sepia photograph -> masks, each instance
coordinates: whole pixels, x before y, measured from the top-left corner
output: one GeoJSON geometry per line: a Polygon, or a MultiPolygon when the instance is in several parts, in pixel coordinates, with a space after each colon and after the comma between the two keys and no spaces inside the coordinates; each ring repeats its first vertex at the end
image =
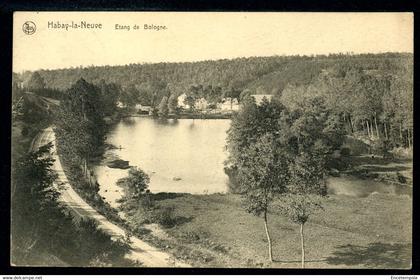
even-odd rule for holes
{"type": "Polygon", "coordinates": [[[372,12],[55,12],[20,11],[13,14],[13,70],[12,77],[10,266],[20,267],[234,268],[276,269],[412,269],[413,233],[413,41],[414,13],[372,12]]]}

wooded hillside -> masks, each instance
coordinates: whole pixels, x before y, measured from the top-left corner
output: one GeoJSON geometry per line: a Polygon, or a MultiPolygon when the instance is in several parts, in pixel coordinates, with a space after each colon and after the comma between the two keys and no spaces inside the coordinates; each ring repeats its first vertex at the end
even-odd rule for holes
{"type": "Polygon", "coordinates": [[[363,132],[369,139],[378,138],[390,139],[394,146],[412,146],[413,109],[413,55],[406,53],[386,53],[353,55],[345,54],[310,56],[287,56],[255,57],[184,63],[133,64],[122,66],[100,66],[84,67],[56,70],[41,70],[34,73],[28,72],[14,76],[15,84],[21,82],[22,87],[39,91],[39,87],[45,86],[47,95],[59,98],[60,92],[68,89],[78,80],[82,78],[88,82],[99,86],[104,83],[112,84],[121,102],[130,105],[139,103],[157,108],[163,99],[170,99],[185,93],[195,97],[204,97],[210,102],[218,102],[224,97],[238,97],[242,100],[246,96],[253,94],[272,94],[280,99],[287,107],[298,108],[307,97],[321,96],[327,108],[335,113],[346,125],[349,133],[363,132]]]}

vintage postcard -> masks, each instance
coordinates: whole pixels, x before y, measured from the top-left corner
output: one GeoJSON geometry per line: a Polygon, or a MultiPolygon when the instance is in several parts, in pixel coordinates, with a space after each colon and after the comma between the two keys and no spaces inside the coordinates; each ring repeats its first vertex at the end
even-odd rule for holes
{"type": "Polygon", "coordinates": [[[11,265],[16,266],[114,267],[253,268],[410,269],[412,265],[413,113],[413,13],[175,12],[34,12],[14,12],[13,37],[11,236],[11,265]]]}

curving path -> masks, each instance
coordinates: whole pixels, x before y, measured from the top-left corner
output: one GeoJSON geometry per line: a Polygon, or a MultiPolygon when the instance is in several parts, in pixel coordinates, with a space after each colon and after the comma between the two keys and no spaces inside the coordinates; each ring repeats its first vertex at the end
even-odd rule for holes
{"type": "MultiPolygon", "coordinates": [[[[107,218],[100,214],[94,209],[77,194],[69,183],[62,167],[60,159],[56,153],[55,136],[52,127],[49,127],[41,132],[33,141],[31,145],[31,150],[34,150],[50,142],[54,145],[53,146],[51,151],[54,162],[53,168],[58,174],[57,184],[62,186],[61,195],[61,199],[65,205],[69,207],[77,217],[88,217],[98,221],[98,227],[108,233],[114,238],[117,238],[126,236],[125,230],[119,226],[112,223],[107,218]]],[[[131,242],[131,251],[125,256],[133,261],[137,261],[147,267],[190,267],[190,265],[179,261],[169,254],[161,251],[136,237],[130,237],[131,242]]]]}

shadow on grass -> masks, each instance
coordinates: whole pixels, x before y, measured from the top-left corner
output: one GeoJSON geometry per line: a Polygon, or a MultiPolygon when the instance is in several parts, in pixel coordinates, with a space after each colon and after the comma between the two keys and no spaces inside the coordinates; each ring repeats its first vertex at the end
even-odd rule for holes
{"type": "MultiPolygon", "coordinates": [[[[302,260],[278,260],[274,259],[273,262],[274,263],[283,264],[281,263],[285,264],[294,263],[299,263],[300,265],[301,261],[302,260]]],[[[322,259],[318,260],[305,260],[305,263],[321,263],[326,261],[325,259],[322,259]]]]}
{"type": "Polygon", "coordinates": [[[396,172],[409,170],[409,167],[405,166],[392,166],[386,167],[388,166],[369,165],[364,165],[363,168],[370,172],[396,172]]]}
{"type": "Polygon", "coordinates": [[[156,222],[161,226],[168,229],[177,226],[179,226],[192,221],[195,218],[191,217],[178,216],[172,217],[165,217],[159,216],[161,217],[158,217],[156,222]]]}
{"type": "Polygon", "coordinates": [[[373,156],[375,157],[365,155],[363,156],[352,156],[348,157],[348,160],[354,165],[384,165],[392,163],[399,164],[404,164],[409,163],[413,160],[409,159],[398,159],[400,158],[388,159],[384,158],[381,156],[373,156]]]}
{"type": "Polygon", "coordinates": [[[177,216],[173,219],[175,220],[175,225],[177,226],[190,222],[195,218],[193,217],[187,217],[181,216],[177,216]]]}
{"type": "Polygon", "coordinates": [[[172,199],[180,197],[183,197],[187,195],[186,193],[177,193],[165,192],[162,192],[158,193],[152,193],[150,194],[152,199],[155,201],[159,201],[163,200],[172,199]]]}
{"type": "Polygon", "coordinates": [[[396,269],[409,268],[411,264],[411,250],[412,246],[410,242],[405,244],[402,243],[388,244],[377,242],[364,246],[350,245],[350,244],[339,246],[337,251],[333,253],[333,256],[327,258],[326,261],[328,264],[337,265],[358,266],[362,266],[368,268],[388,268],[386,269],[394,268],[396,269]]]}

